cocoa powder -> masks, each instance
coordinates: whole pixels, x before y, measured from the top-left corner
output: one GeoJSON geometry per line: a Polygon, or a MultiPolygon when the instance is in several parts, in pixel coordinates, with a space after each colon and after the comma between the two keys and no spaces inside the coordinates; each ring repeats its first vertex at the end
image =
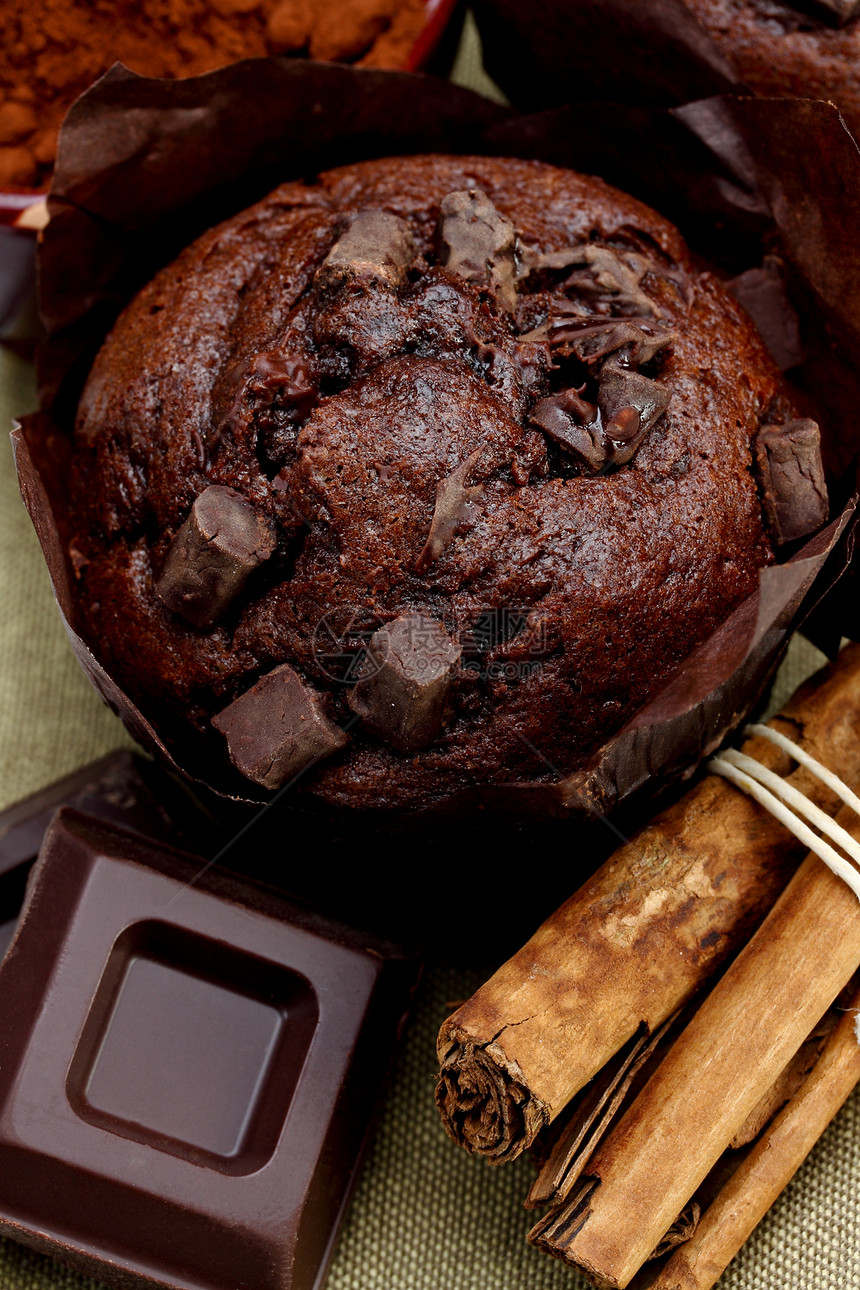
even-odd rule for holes
{"type": "Polygon", "coordinates": [[[5,0],[0,51],[0,190],[39,188],[48,182],[55,157],[59,124],[72,101],[117,60],[142,75],[154,77],[187,77],[201,74],[238,59],[273,54],[291,54],[384,67],[404,67],[426,17],[423,0],[295,0],[5,0]]]}

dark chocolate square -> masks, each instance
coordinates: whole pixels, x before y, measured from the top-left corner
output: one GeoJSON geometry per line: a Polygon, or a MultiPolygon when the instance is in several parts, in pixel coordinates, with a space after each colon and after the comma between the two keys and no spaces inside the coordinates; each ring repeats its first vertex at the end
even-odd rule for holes
{"type": "MultiPolygon", "coordinates": [[[[274,1047],[284,1018],[281,1009],[149,957],[145,949],[126,963],[119,995],[113,1000],[102,1041],[92,1056],[77,1112],[96,1123],[113,1119],[121,1134],[125,1125],[130,1135],[181,1156],[194,1153],[225,1161],[242,1158],[247,1126],[256,1111],[261,1085],[271,1070],[274,1047]]],[[[299,1056],[303,1058],[307,1044],[300,1046],[299,1056]]],[[[193,963],[195,945],[188,946],[193,963]]]]}
{"type": "Polygon", "coordinates": [[[23,900],[27,875],[37,858],[46,829],[60,807],[67,806],[114,825],[172,845],[183,845],[193,837],[195,847],[216,848],[215,823],[172,778],[151,760],[128,750],[118,750],[69,774],[0,812],[0,960],[12,939],[23,900]]]}
{"type": "Polygon", "coordinates": [[[66,1081],[72,1105],[82,1119],[168,1152],[231,1173],[250,1173],[272,1157],[318,1018],[313,990],[304,977],[153,920],[130,927],[114,943],[66,1081]]]}
{"type": "Polygon", "coordinates": [[[415,959],[290,905],[266,889],[199,866],[195,860],[66,810],[50,827],[31,879],[13,951],[0,966],[0,1231],[119,1287],[138,1276],[178,1290],[307,1290],[319,1284],[395,1036],[418,972],[415,959]]]}

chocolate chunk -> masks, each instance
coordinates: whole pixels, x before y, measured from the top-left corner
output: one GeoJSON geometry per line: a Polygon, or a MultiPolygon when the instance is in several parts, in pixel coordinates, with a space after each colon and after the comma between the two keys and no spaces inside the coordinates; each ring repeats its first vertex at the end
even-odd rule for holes
{"type": "Polygon", "coordinates": [[[401,752],[415,752],[431,744],[442,728],[447,700],[462,649],[448,634],[439,622],[420,613],[410,613],[400,617],[372,634],[357,681],[348,698],[349,707],[362,718],[364,724],[401,752]]]}
{"type": "Polygon", "coordinates": [[[587,471],[597,472],[610,465],[623,465],[630,461],[648,431],[665,411],[671,396],[668,390],[649,378],[613,362],[606,362],[601,370],[597,408],[582,398],[579,391],[570,389],[540,401],[531,411],[530,419],[576,458],[587,471]]]}
{"type": "Polygon", "coordinates": [[[516,282],[515,267],[516,231],[511,221],[497,210],[485,192],[477,188],[449,193],[440,205],[439,234],[442,262],[449,270],[465,280],[492,289],[505,309],[512,309],[516,301],[516,282]]]}
{"type": "Polygon", "coordinates": [[[654,380],[611,362],[605,364],[601,372],[598,399],[608,459],[612,464],[621,465],[630,461],[647,433],[665,412],[671,399],[670,392],[654,380]]]}
{"type": "Polygon", "coordinates": [[[317,693],[302,680],[289,664],[283,664],[262,677],[255,685],[212,718],[212,725],[226,737],[231,762],[244,776],[267,789],[276,789],[314,763],[332,755],[347,743],[346,735],[326,716],[317,693]]]}
{"type": "Polygon", "coordinates": [[[276,407],[293,421],[300,422],[306,420],[319,398],[318,385],[306,359],[302,355],[286,354],[273,350],[259,353],[254,358],[248,373],[247,388],[254,397],[257,406],[276,407]]]}
{"type": "Polygon", "coordinates": [[[828,495],[821,454],[819,427],[811,419],[799,419],[777,426],[764,426],[755,439],[754,453],[764,512],[772,538],[778,544],[783,544],[812,533],[825,523],[828,512],[828,495]]]}
{"type": "MultiPolygon", "coordinates": [[[[295,446],[298,428],[306,421],[319,400],[319,378],[305,354],[273,349],[259,352],[250,359],[236,364],[230,375],[227,411],[216,430],[208,436],[212,448],[226,437],[251,440],[257,437],[258,444],[271,463],[282,464],[295,446]]],[[[206,458],[201,451],[201,463],[206,458]]]]}
{"type": "Polygon", "coordinates": [[[167,607],[199,628],[209,627],[221,617],[241,591],[251,573],[271,556],[276,547],[276,534],[272,523],[260,515],[242,494],[228,487],[210,485],[196,499],[188,517],[174,538],[155,586],[156,593],[167,607]]]}
{"type": "Polygon", "coordinates": [[[637,317],[602,317],[581,313],[570,301],[552,301],[550,316],[544,324],[523,336],[521,340],[547,340],[554,352],[567,356],[572,354],[589,365],[598,362],[614,353],[632,367],[648,363],[663,349],[674,343],[679,334],[648,319],[637,317]]]}
{"type": "Polygon", "coordinates": [[[683,285],[680,275],[664,268],[639,252],[626,249],[622,251],[608,246],[588,242],[553,252],[538,252],[528,247],[523,256],[523,271],[525,275],[536,269],[556,270],[571,267],[575,270],[566,280],[565,285],[574,288],[581,296],[608,301],[618,308],[646,315],[656,315],[657,306],[641,285],[646,274],[659,276],[673,283],[683,296],[683,285]]]}
{"type": "Polygon", "coordinates": [[[416,255],[416,247],[408,224],[396,215],[382,210],[365,210],[357,213],[346,230],[335,243],[315,275],[314,286],[319,290],[329,290],[351,282],[395,288],[405,280],[407,267],[416,255]]]}
{"type": "Polygon", "coordinates": [[[295,452],[299,427],[305,423],[319,400],[319,379],[303,355],[270,350],[259,353],[253,359],[231,415],[235,425],[234,434],[241,438],[254,433],[243,430],[243,413],[247,424],[253,423],[259,449],[273,466],[282,466],[295,452]]]}
{"type": "Polygon", "coordinates": [[[589,471],[596,473],[607,464],[607,454],[597,409],[594,405],[587,403],[576,390],[570,389],[539,401],[531,410],[530,419],[564,449],[578,459],[581,465],[589,471]]]}
{"type": "Polygon", "coordinates": [[[265,889],[72,811],[62,811],[48,831],[20,919],[15,951],[0,963],[0,1222],[4,1231],[117,1289],[155,1282],[165,1290],[314,1290],[320,1281],[419,967],[417,960],[394,947],[291,905],[265,889]]]}
{"type": "Polygon", "coordinates": [[[471,518],[475,501],[483,491],[481,486],[467,487],[466,482],[481,455],[483,450],[480,446],[459,466],[438,484],[434,512],[428,537],[415,565],[415,573],[422,574],[436,561],[453,538],[458,526],[471,518]]]}

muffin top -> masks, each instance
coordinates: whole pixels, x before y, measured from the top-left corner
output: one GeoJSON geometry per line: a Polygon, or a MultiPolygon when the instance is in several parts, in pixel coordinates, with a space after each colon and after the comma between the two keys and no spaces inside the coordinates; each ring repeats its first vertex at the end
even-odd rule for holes
{"type": "Polygon", "coordinates": [[[796,417],[778,372],[747,316],[713,276],[695,268],[678,232],[655,212],[598,180],[531,161],[419,155],[367,162],[280,187],[258,204],[204,235],[152,281],[122,314],[95,361],[79,407],[71,488],[79,628],[98,657],[146,714],[183,764],[230,790],[257,796],[290,783],[337,806],[410,810],[437,805],[476,785],[552,781],[576,769],[648,699],[757,584],[758,569],[771,560],[750,447],[759,430],[796,417]]]}

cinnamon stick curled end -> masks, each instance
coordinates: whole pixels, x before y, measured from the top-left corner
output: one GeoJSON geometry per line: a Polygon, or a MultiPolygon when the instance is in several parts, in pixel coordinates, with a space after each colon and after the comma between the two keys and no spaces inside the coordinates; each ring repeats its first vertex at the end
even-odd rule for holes
{"type": "Polygon", "coordinates": [[[453,1141],[471,1154],[481,1154],[492,1164],[501,1164],[515,1158],[534,1141],[538,1133],[550,1120],[550,1110],[533,1095],[519,1077],[519,1072],[504,1066],[485,1048],[457,1038],[444,1026],[439,1043],[441,1067],[436,1090],[436,1102],[446,1132],[453,1141]]]}

